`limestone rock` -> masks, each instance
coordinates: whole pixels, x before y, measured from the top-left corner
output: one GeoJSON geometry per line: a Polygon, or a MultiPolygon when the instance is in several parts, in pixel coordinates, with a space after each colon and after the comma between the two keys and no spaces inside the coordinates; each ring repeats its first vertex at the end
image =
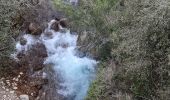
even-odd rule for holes
{"type": "Polygon", "coordinates": [[[20,100],[29,100],[29,96],[24,94],[19,96],[20,100]]]}

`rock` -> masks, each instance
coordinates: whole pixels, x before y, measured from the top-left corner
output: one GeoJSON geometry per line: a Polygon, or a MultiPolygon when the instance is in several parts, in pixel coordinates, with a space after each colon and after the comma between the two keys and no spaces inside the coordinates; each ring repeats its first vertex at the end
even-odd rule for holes
{"type": "Polygon", "coordinates": [[[11,80],[6,80],[6,82],[9,82],[11,80]]]}
{"type": "Polygon", "coordinates": [[[31,96],[35,95],[33,94],[35,93],[31,93],[31,96]]]}
{"type": "Polygon", "coordinates": [[[20,78],[22,76],[18,75],[17,77],[20,78]]]}
{"type": "Polygon", "coordinates": [[[61,19],[56,17],[55,20],[59,22],[60,20],[61,19]]]}
{"type": "Polygon", "coordinates": [[[5,89],[4,85],[3,87],[2,85],[2,89],[5,89]]]}
{"type": "Polygon", "coordinates": [[[6,89],[7,93],[9,90],[10,89],[6,89]]]}
{"type": "Polygon", "coordinates": [[[42,79],[44,73],[47,74],[45,72],[41,71],[36,71],[38,72],[33,72],[35,73],[30,76],[33,78],[38,78],[42,79]]]}
{"type": "Polygon", "coordinates": [[[29,100],[29,96],[24,94],[19,96],[20,100],[29,100]]]}
{"type": "Polygon", "coordinates": [[[3,98],[6,98],[7,96],[8,95],[3,95],[3,98]]]}
{"type": "Polygon", "coordinates": [[[56,21],[51,25],[51,29],[55,31],[59,31],[59,23],[60,22],[56,21]]]}
{"type": "Polygon", "coordinates": [[[38,71],[36,72],[32,75],[31,76],[29,80],[30,80],[30,85],[33,86],[40,86],[47,83],[48,82],[47,75],[45,72],[41,71],[38,71]]]}
{"type": "Polygon", "coordinates": [[[60,33],[65,33],[69,30],[66,29],[60,29],[60,33]]]}
{"type": "Polygon", "coordinates": [[[21,75],[23,75],[23,72],[18,73],[21,75]]]}
{"type": "Polygon", "coordinates": [[[88,35],[86,31],[84,31],[84,33],[83,31],[81,35],[79,35],[79,38],[82,43],[83,42],[86,40],[87,36],[88,35]]]}
{"type": "Polygon", "coordinates": [[[53,37],[53,33],[51,32],[46,32],[45,31],[44,36],[51,39],[53,37]]]}
{"type": "Polygon", "coordinates": [[[63,44],[61,46],[64,48],[66,48],[70,45],[68,44],[63,44]]]}
{"type": "Polygon", "coordinates": [[[35,58],[33,57],[37,56],[39,58],[44,58],[48,56],[47,53],[45,45],[41,43],[36,43],[38,44],[34,45],[33,49],[32,47],[29,53],[31,55],[35,55],[31,57],[35,58]]]}
{"type": "Polygon", "coordinates": [[[11,94],[15,93],[13,92],[15,91],[10,91],[11,94]]]}
{"type": "Polygon", "coordinates": [[[26,45],[27,41],[25,38],[20,38],[20,44],[22,45],[26,45]]]}
{"type": "Polygon", "coordinates": [[[96,40],[96,34],[93,33],[89,31],[84,31],[80,33],[77,41],[77,46],[78,48],[77,49],[82,52],[87,54],[85,55],[96,59],[100,58],[99,55],[100,55],[99,52],[100,54],[99,50],[101,47],[102,46],[97,46],[96,43],[97,43],[96,40]]]}
{"type": "Polygon", "coordinates": [[[47,79],[47,73],[43,72],[42,75],[42,77],[43,79],[47,79]]]}
{"type": "Polygon", "coordinates": [[[30,23],[29,27],[28,28],[28,33],[32,34],[33,35],[40,35],[42,33],[42,29],[41,28],[38,24],[34,23],[30,23]]]}
{"type": "Polygon", "coordinates": [[[59,20],[59,24],[60,24],[62,28],[67,28],[68,24],[66,23],[68,23],[66,18],[63,18],[59,20]]]}
{"type": "Polygon", "coordinates": [[[13,87],[14,90],[18,89],[18,87],[13,87]]]}
{"type": "MultiPolygon", "coordinates": [[[[52,26],[51,24],[51,29],[56,30],[54,31],[58,31],[63,28],[67,28],[68,24],[67,20],[68,19],[64,18],[59,19],[61,18],[55,18],[55,22],[53,22],[52,26]],[[60,27],[61,27],[61,28],[60,29],[60,27]]],[[[65,31],[64,30],[64,32],[65,32],[65,31]]]]}
{"type": "Polygon", "coordinates": [[[30,81],[29,85],[35,87],[40,87],[38,86],[42,87],[41,86],[48,83],[48,79],[36,78],[34,79],[30,79],[30,81]]]}

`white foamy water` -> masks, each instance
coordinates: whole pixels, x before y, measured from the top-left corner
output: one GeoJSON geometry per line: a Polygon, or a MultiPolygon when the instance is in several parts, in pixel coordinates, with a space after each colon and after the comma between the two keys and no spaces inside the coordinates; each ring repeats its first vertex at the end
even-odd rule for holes
{"type": "MultiPolygon", "coordinates": [[[[70,100],[69,97],[73,97],[72,98],[71,100],[83,100],[87,94],[88,89],[92,79],[93,79],[95,71],[95,67],[97,63],[96,61],[87,57],[83,57],[76,56],[76,44],[78,36],[76,35],[71,34],[69,30],[65,29],[64,28],[65,32],[56,32],[50,29],[50,25],[55,21],[53,20],[49,23],[48,27],[39,39],[41,40],[41,41],[45,46],[47,50],[48,56],[44,62],[44,64],[52,64],[54,69],[56,73],[56,75],[60,74],[60,79],[63,80],[59,84],[61,88],[58,91],[57,89],[58,93],[66,97],[70,100]],[[45,35],[46,32],[48,32],[52,33],[52,37],[50,38],[45,35]]],[[[27,51],[31,45],[37,42],[37,41],[40,42],[39,40],[35,40],[32,36],[24,35],[24,37],[28,42],[24,50],[27,51]]],[[[18,51],[18,52],[22,51],[24,47],[21,46],[18,41],[16,47],[18,51]]]]}

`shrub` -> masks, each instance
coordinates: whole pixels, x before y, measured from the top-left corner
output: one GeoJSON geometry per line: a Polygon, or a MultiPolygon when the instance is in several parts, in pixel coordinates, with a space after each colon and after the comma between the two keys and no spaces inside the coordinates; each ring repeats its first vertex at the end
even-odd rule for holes
{"type": "Polygon", "coordinates": [[[54,0],[57,6],[60,10],[65,12],[66,15],[68,15],[71,21],[71,28],[81,33],[84,30],[89,31],[95,34],[95,38],[88,41],[89,43],[97,40],[93,47],[98,49],[104,58],[110,58],[106,61],[101,61],[108,63],[108,61],[114,62],[117,64],[113,66],[108,66],[106,63],[103,68],[99,70],[99,74],[96,79],[92,85],[87,98],[93,100],[97,99],[101,100],[111,96],[108,94],[108,91],[112,91],[114,95],[115,94],[119,93],[114,91],[117,90],[123,95],[129,93],[133,94],[133,98],[139,100],[149,99],[150,100],[158,100],[168,98],[168,94],[170,82],[169,73],[168,56],[170,52],[170,42],[169,35],[170,37],[169,24],[170,20],[169,19],[169,4],[168,0],[130,0],[98,0],[94,1],[92,0],[80,1],[80,6],[74,7],[67,5],[59,5],[60,0],[54,0]],[[101,81],[107,78],[101,75],[99,75],[109,67],[113,67],[117,65],[116,71],[112,74],[112,78],[111,85],[110,89],[106,89],[102,88],[108,86],[108,83],[101,81]],[[107,50],[104,44],[111,43],[111,53],[107,50]]]}

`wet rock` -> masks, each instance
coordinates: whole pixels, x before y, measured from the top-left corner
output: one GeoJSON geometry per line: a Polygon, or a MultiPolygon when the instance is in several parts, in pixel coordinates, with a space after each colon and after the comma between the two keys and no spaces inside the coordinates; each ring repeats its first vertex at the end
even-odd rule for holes
{"type": "Polygon", "coordinates": [[[19,96],[20,100],[29,100],[29,96],[24,94],[19,96]]]}
{"type": "Polygon", "coordinates": [[[40,58],[48,57],[47,56],[47,52],[44,44],[40,43],[39,43],[35,45],[30,49],[30,50],[28,54],[33,58],[36,56],[40,58]]]}
{"type": "Polygon", "coordinates": [[[28,28],[28,33],[32,34],[33,35],[40,35],[42,33],[42,29],[41,28],[38,24],[34,23],[30,23],[29,27],[28,28]]]}
{"type": "Polygon", "coordinates": [[[60,18],[56,17],[55,20],[59,22],[60,20],[60,18]]]}
{"type": "Polygon", "coordinates": [[[22,45],[26,45],[27,41],[26,39],[22,37],[21,39],[20,37],[20,44],[22,45]]]}
{"type": "Polygon", "coordinates": [[[67,31],[67,29],[60,29],[60,33],[66,33],[67,31]]]}
{"type": "Polygon", "coordinates": [[[68,44],[63,44],[61,46],[64,48],[66,48],[70,45],[68,44]]]}
{"type": "Polygon", "coordinates": [[[55,31],[59,31],[59,23],[60,22],[56,21],[51,25],[51,29],[55,31]]]}
{"type": "Polygon", "coordinates": [[[30,68],[33,68],[33,71],[37,71],[41,70],[45,67],[43,63],[44,61],[44,59],[42,58],[35,57],[35,59],[31,61],[31,63],[29,65],[30,68]]]}
{"type": "Polygon", "coordinates": [[[67,19],[65,18],[63,18],[59,20],[59,24],[60,24],[62,28],[67,28],[68,24],[67,19]]]}
{"type": "Polygon", "coordinates": [[[53,33],[51,32],[46,32],[45,31],[44,36],[51,39],[53,37],[53,33]]]}
{"type": "MultiPolygon", "coordinates": [[[[59,31],[60,29],[60,27],[65,28],[69,27],[68,26],[68,22],[66,18],[60,18],[62,19],[58,18],[55,18],[55,22],[53,22],[52,26],[51,24],[51,29],[56,30],[54,31],[59,31]]],[[[65,31],[64,30],[64,32],[65,32],[65,31]]]]}

